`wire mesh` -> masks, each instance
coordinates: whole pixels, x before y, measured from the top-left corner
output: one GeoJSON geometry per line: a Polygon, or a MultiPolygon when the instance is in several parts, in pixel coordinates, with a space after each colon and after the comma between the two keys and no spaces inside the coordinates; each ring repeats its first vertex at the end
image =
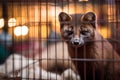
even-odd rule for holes
{"type": "MultiPolygon", "coordinates": [[[[119,80],[118,76],[120,72],[119,68],[120,62],[119,56],[120,50],[120,34],[119,36],[120,30],[119,26],[120,12],[119,7],[120,0],[0,0],[0,80],[119,80]],[[91,50],[101,53],[101,57],[90,57],[89,50],[86,43],[82,48],[83,49],[77,48],[71,48],[69,44],[65,43],[71,40],[63,40],[61,37],[61,28],[59,20],[59,12],[65,12],[68,14],[84,14],[88,12],[92,12],[96,14],[97,18],[96,22],[98,31],[103,38],[96,40],[86,40],[87,43],[92,43],[99,44],[101,46],[99,51],[95,48],[91,50]],[[107,45],[108,41],[112,47],[107,45]],[[104,69],[97,69],[102,67],[105,66],[104,69]],[[108,47],[108,52],[106,52],[107,49],[103,47],[108,47]],[[116,53],[118,54],[116,59],[116,53]],[[72,49],[73,51],[74,54],[72,54],[72,49]],[[107,54],[107,58],[105,57],[107,54]]],[[[97,56],[93,51],[93,55],[97,56]]],[[[98,45],[93,47],[99,47],[98,45]]]]}

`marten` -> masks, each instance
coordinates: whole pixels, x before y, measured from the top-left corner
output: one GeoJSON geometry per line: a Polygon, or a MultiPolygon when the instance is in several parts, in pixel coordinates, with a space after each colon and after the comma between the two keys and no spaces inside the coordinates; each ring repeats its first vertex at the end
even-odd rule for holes
{"type": "Polygon", "coordinates": [[[58,17],[59,17],[60,27],[60,33],[62,38],[67,44],[68,48],[68,52],[71,58],[74,63],[77,70],[78,70],[80,77],[81,75],[81,80],[119,80],[120,78],[120,61],[119,63],[120,58],[118,54],[113,48],[111,44],[105,39],[102,37],[98,31],[97,18],[96,14],[93,12],[89,12],[82,14],[71,14],[71,15],[64,12],[61,12],[58,17]]]}

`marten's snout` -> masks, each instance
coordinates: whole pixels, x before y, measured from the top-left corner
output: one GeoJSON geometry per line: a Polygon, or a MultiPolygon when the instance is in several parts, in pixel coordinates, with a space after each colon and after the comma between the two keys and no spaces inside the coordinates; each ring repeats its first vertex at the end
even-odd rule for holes
{"type": "Polygon", "coordinates": [[[79,45],[80,43],[79,44],[79,39],[74,39],[73,44],[75,45],[79,45]]]}
{"type": "Polygon", "coordinates": [[[84,44],[84,43],[83,39],[79,38],[72,38],[71,41],[74,46],[80,46],[84,44]]]}

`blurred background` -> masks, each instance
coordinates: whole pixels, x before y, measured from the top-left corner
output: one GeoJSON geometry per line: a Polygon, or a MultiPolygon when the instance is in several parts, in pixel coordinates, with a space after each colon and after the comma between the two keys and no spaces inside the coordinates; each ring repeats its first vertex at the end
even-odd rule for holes
{"type": "Polygon", "coordinates": [[[85,13],[91,11],[96,13],[97,17],[97,22],[99,27],[99,31],[104,38],[108,39],[116,50],[120,53],[120,23],[119,25],[120,19],[120,5],[119,7],[120,1],[118,0],[0,0],[0,38],[1,52],[3,52],[7,54],[5,56],[10,54],[11,53],[20,53],[28,57],[33,57],[35,53],[36,54],[40,54],[42,50],[43,50],[49,46],[49,45],[54,44],[57,42],[61,41],[60,36],[60,28],[58,20],[58,14],[62,11],[66,12],[70,14],[79,13],[85,13]]]}

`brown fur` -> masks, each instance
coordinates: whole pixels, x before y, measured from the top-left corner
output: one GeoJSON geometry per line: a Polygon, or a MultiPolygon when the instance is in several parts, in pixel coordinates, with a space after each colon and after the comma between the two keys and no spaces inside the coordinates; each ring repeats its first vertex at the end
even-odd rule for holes
{"type": "MultiPolygon", "coordinates": [[[[91,33],[92,38],[91,41],[85,42],[85,44],[80,46],[75,47],[71,42],[70,44],[70,38],[63,34],[64,33],[63,28],[66,23],[63,22],[70,22],[69,25],[74,22],[74,23],[78,23],[73,27],[73,37],[75,37],[75,35],[78,35],[78,38],[81,33],[77,34],[74,33],[78,31],[78,27],[76,27],[76,25],[78,26],[81,25],[79,21],[71,20],[75,17],[72,17],[67,14],[63,12],[61,14],[60,12],[59,19],[61,27],[61,35],[65,42],[66,40],[68,47],[68,51],[81,77],[81,80],[119,80],[120,78],[120,62],[117,60],[120,60],[120,58],[119,56],[108,41],[102,38],[100,34],[98,33],[96,24],[94,23],[90,23],[89,27],[93,30],[93,33],[91,33]],[[62,16],[63,16],[65,17],[63,19],[62,16]],[[67,15],[65,16],[63,15],[67,15]],[[79,22],[79,25],[78,24],[79,22]]],[[[74,14],[77,18],[78,19],[82,18],[81,21],[86,21],[88,22],[92,20],[96,22],[96,20],[95,16],[93,17],[90,16],[94,16],[88,13],[80,15],[83,17],[80,17],[74,14]]],[[[85,24],[87,24],[86,22],[85,24]]]]}
{"type": "MultiPolygon", "coordinates": [[[[68,44],[68,50],[71,57],[74,58],[81,59],[81,61],[75,60],[74,62],[78,71],[81,76],[84,76],[83,80],[86,78],[88,79],[86,80],[90,80],[90,77],[91,79],[91,80],[93,80],[92,75],[94,78],[95,74],[96,76],[95,80],[99,80],[97,79],[104,80],[119,80],[120,76],[119,78],[120,74],[120,67],[119,69],[120,63],[116,62],[113,62],[111,61],[118,60],[120,59],[117,53],[113,50],[112,46],[107,42],[109,41],[103,40],[106,42],[101,43],[103,42],[91,42],[81,47],[77,48],[74,47],[68,44]],[[84,61],[84,60],[82,62],[82,59],[88,59],[94,60],[94,59],[98,61],[84,61]],[[103,59],[111,60],[110,62],[104,61],[99,61],[100,60],[105,60],[103,59]]],[[[98,33],[96,36],[100,36],[98,33]]]]}

